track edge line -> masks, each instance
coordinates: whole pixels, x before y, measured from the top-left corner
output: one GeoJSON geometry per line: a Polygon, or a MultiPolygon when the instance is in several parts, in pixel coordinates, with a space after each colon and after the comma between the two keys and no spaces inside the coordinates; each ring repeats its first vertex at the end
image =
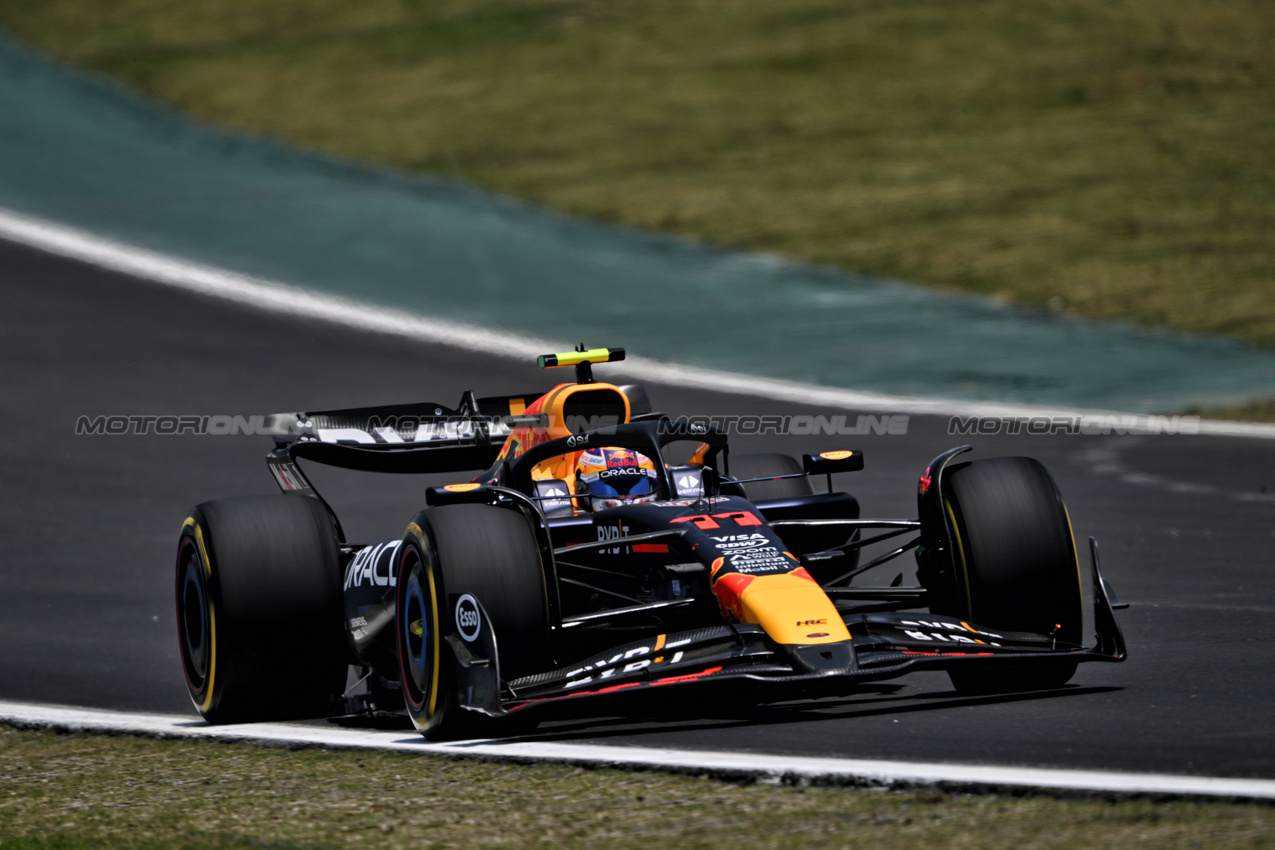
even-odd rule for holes
{"type": "Polygon", "coordinates": [[[838,787],[869,790],[922,790],[1014,796],[1035,795],[1078,798],[1178,800],[1275,804],[1275,780],[992,766],[826,758],[579,744],[540,743],[533,740],[490,741],[483,740],[431,743],[411,732],[380,732],[268,723],[213,727],[193,716],[165,715],[0,701],[0,722],[17,728],[197,741],[201,740],[295,749],[368,750],[525,764],[568,764],[590,769],[610,769],[703,776],[729,782],[804,787],[838,787]]]}
{"type": "MultiPolygon", "coordinates": [[[[356,330],[387,334],[426,343],[442,344],[487,355],[527,361],[547,351],[560,350],[564,343],[444,320],[428,318],[335,295],[312,292],[294,286],[172,257],[0,207],[0,238],[141,279],[268,312],[341,325],[356,330]]],[[[686,388],[765,397],[774,400],[903,414],[993,417],[1123,417],[1132,422],[1129,433],[1145,433],[1137,422],[1166,417],[1106,410],[1001,402],[977,402],[892,395],[752,376],[637,357],[614,364],[622,375],[686,388]]],[[[1200,419],[1190,435],[1275,439],[1275,425],[1200,419]]]]}

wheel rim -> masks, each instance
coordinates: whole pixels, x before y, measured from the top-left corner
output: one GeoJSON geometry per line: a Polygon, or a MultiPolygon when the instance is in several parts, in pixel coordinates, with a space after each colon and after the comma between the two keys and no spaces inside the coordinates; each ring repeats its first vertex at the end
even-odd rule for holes
{"type": "Polygon", "coordinates": [[[400,584],[402,594],[399,609],[399,635],[400,659],[405,696],[414,711],[419,712],[425,708],[433,680],[434,666],[432,639],[432,598],[424,565],[414,547],[406,547],[399,575],[406,575],[406,581],[400,584]]]}
{"type": "Polygon", "coordinates": [[[191,692],[198,694],[204,689],[210,667],[211,649],[207,595],[202,561],[190,538],[183,541],[181,563],[181,576],[178,589],[179,625],[183,664],[191,692]]]}

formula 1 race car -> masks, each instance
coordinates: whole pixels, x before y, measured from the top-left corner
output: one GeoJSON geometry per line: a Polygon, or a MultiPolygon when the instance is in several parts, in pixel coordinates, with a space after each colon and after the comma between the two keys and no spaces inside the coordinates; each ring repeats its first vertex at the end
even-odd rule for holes
{"type": "Polygon", "coordinates": [[[919,476],[917,519],[864,519],[854,495],[832,490],[832,475],[864,468],[860,450],[836,449],[796,459],[783,455],[730,456],[726,436],[704,420],[653,413],[643,388],[596,382],[591,365],[622,359],[623,349],[582,349],[540,358],[541,367],[575,367],[577,380],[541,393],[478,399],[468,390],[455,411],[434,403],[278,415],[270,419],[280,433],[266,461],[284,495],[215,500],[195,507],[183,525],[175,570],[181,657],[190,694],[202,716],[213,723],[356,714],[405,709],[428,738],[525,732],[549,706],[628,693],[702,688],[728,682],[762,701],[850,693],[857,685],[922,669],[946,670],[959,693],[1053,689],[1067,683],[1081,661],[1122,661],[1126,650],[1112,607],[1120,607],[1100,573],[1096,543],[1090,539],[1095,644],[1083,646],[1082,585],[1070,521],[1054,480],[1039,462],[1022,456],[963,462],[966,445],[942,453],[919,476]],[[375,543],[352,543],[297,463],[304,460],[367,472],[457,474],[461,482],[426,488],[425,505],[400,534],[375,543]],[[864,586],[853,579],[910,551],[915,554],[917,585],[864,586]],[[888,551],[863,561],[860,552],[885,540],[888,551]],[[814,492],[815,477],[827,478],[827,492],[814,492]]]}

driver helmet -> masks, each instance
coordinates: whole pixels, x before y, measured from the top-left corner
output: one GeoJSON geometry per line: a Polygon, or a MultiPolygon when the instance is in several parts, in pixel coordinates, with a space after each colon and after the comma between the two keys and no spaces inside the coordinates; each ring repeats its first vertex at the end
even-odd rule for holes
{"type": "Polygon", "coordinates": [[[653,460],[638,452],[613,446],[582,451],[577,464],[577,494],[587,498],[586,508],[600,510],[626,504],[645,502],[655,499],[657,475],[653,460]]]}

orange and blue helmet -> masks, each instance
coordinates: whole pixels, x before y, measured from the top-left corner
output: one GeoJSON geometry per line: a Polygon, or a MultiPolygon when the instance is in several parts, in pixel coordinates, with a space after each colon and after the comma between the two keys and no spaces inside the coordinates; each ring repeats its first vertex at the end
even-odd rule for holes
{"type": "Polygon", "coordinates": [[[623,448],[605,447],[586,451],[580,454],[577,467],[577,494],[588,498],[587,507],[596,510],[652,500],[656,497],[657,472],[651,459],[641,453],[623,448]]]}

